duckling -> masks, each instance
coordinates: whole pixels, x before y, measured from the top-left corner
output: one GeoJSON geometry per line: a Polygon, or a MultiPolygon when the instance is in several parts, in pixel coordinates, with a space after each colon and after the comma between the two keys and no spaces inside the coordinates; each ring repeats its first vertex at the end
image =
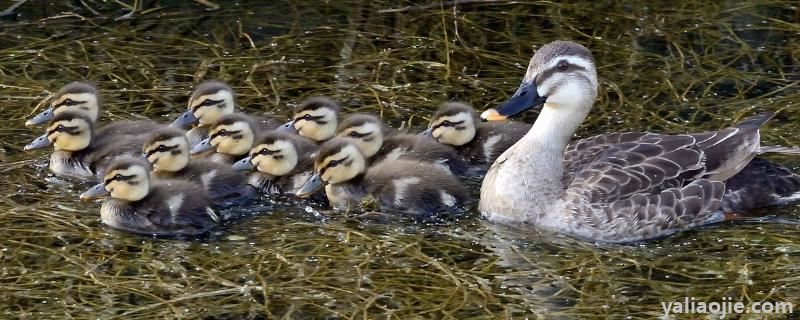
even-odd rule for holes
{"type": "Polygon", "coordinates": [[[214,149],[215,153],[209,154],[208,159],[222,163],[232,164],[237,161],[246,156],[252,147],[255,139],[259,134],[273,130],[275,128],[270,122],[259,122],[255,119],[242,113],[234,113],[223,116],[215,123],[209,127],[209,136],[196,145],[191,150],[191,154],[199,154],[214,149]]]}
{"type": "Polygon", "coordinates": [[[430,162],[441,165],[454,174],[461,175],[465,173],[467,165],[456,151],[452,147],[437,143],[418,135],[404,134],[393,132],[377,117],[369,114],[353,114],[344,119],[337,130],[337,137],[346,137],[354,139],[355,144],[366,158],[375,163],[388,159],[399,159],[399,158],[430,162]]]}
{"type": "Polygon", "coordinates": [[[466,191],[459,181],[445,170],[432,164],[413,160],[397,159],[388,159],[367,168],[367,160],[350,138],[334,138],[321,146],[315,161],[315,174],[296,192],[300,196],[307,196],[325,184],[326,196],[334,208],[341,209],[360,202],[364,196],[369,195],[377,199],[382,211],[395,211],[419,215],[429,215],[435,213],[452,211],[460,207],[467,199],[466,191]]]}
{"type": "Polygon", "coordinates": [[[249,156],[242,159],[234,164],[234,169],[241,170],[251,170],[255,168],[260,174],[251,179],[250,183],[262,192],[269,194],[293,194],[314,174],[314,153],[318,150],[318,146],[309,140],[296,135],[289,134],[273,131],[260,136],[250,151],[249,156]]]}
{"type": "Polygon", "coordinates": [[[431,137],[443,144],[450,145],[458,152],[472,165],[489,165],[507,149],[522,138],[529,130],[532,125],[518,122],[509,122],[501,124],[497,122],[482,122],[473,108],[463,103],[455,102],[447,102],[432,116],[429,128],[422,133],[425,135],[431,137]]]}
{"type": "Polygon", "coordinates": [[[112,162],[104,173],[102,181],[79,196],[83,201],[111,195],[102,205],[100,211],[102,222],[113,228],[139,234],[161,236],[193,236],[203,234],[216,225],[221,220],[212,208],[211,200],[201,186],[194,183],[178,180],[166,180],[152,181],[149,175],[150,165],[141,158],[121,157],[112,162]]]}
{"type": "Polygon", "coordinates": [[[56,114],[49,124],[45,134],[37,138],[23,148],[27,150],[42,148],[52,144],[55,150],[51,155],[49,162],[49,169],[56,175],[76,178],[84,180],[95,180],[115,156],[126,154],[134,155],[139,154],[146,135],[120,135],[111,130],[95,130],[94,123],[90,117],[83,113],[74,111],[67,111],[56,114]]]}
{"type": "Polygon", "coordinates": [[[152,166],[153,176],[159,179],[175,179],[191,181],[204,187],[206,191],[216,205],[226,205],[242,203],[252,198],[255,194],[255,189],[246,183],[246,176],[230,167],[230,166],[203,159],[194,159],[190,160],[188,139],[183,130],[172,128],[164,128],[153,133],[143,146],[143,154],[152,166]]]}
{"type": "MultiPolygon", "coordinates": [[[[208,137],[208,132],[210,127],[221,119],[223,116],[234,113],[237,105],[233,89],[227,84],[218,80],[210,80],[202,83],[194,90],[188,102],[188,110],[178,116],[171,125],[172,127],[181,128],[191,125],[197,125],[186,133],[189,139],[190,146],[194,146],[204,139],[208,137]]],[[[282,124],[269,118],[254,118],[254,122],[260,122],[271,129],[276,129],[282,124]]]]}
{"type": "Polygon", "coordinates": [[[319,143],[326,141],[334,137],[338,124],[340,108],[338,104],[332,100],[326,97],[313,97],[302,102],[294,108],[292,120],[282,125],[278,131],[295,133],[319,143]]]}
{"type": "MultiPolygon", "coordinates": [[[[49,108],[26,121],[26,126],[33,126],[47,123],[60,113],[69,111],[82,113],[86,115],[93,123],[97,123],[101,111],[102,99],[97,89],[92,83],[77,81],[68,84],[59,89],[52,100],[49,108]]],[[[156,122],[148,120],[127,120],[123,121],[116,121],[106,125],[98,131],[97,139],[102,139],[109,136],[149,134],[153,130],[161,126],[156,122]]]]}

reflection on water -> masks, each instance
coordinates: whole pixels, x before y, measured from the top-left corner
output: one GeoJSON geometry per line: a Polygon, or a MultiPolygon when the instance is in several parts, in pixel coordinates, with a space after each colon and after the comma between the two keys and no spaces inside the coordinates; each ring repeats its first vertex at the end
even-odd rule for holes
{"type": "MultiPolygon", "coordinates": [[[[794,284],[800,273],[800,235],[796,224],[724,224],[642,245],[603,246],[539,232],[485,223],[474,210],[456,221],[420,225],[403,220],[376,221],[297,203],[262,199],[261,204],[235,212],[248,217],[207,238],[187,241],[142,238],[113,231],[99,224],[97,204],[77,202],[78,193],[89,186],[48,176],[44,152],[22,153],[22,146],[42,130],[24,128],[23,121],[43,108],[40,101],[69,80],[87,79],[99,84],[105,99],[105,121],[144,116],[166,122],[184,110],[190,89],[202,80],[216,78],[231,82],[243,109],[286,118],[292,105],[310,95],[328,95],[342,102],[347,111],[378,112],[391,126],[423,127],[432,111],[445,100],[465,100],[480,109],[496,105],[516,89],[533,49],[554,39],[572,39],[587,45],[595,54],[601,79],[600,99],[578,136],[618,130],[689,131],[717,128],[762,110],[782,111],[761,133],[768,144],[797,145],[800,57],[798,8],[790,2],[659,3],[611,1],[573,4],[501,2],[445,2],[422,6],[401,2],[262,3],[256,0],[222,4],[215,12],[196,2],[170,1],[140,2],[128,9],[119,2],[82,1],[24,4],[3,19],[0,46],[0,114],[3,118],[0,130],[0,227],[5,236],[0,239],[0,312],[10,317],[74,316],[265,318],[514,318],[546,313],[554,318],[609,317],[653,318],[661,315],[660,301],[673,301],[687,295],[712,301],[727,296],[746,303],[764,300],[797,301],[800,293],[794,284]]],[[[775,216],[796,222],[797,206],[774,208],[775,216]]],[[[788,157],[775,159],[800,170],[800,160],[788,157]]],[[[470,184],[476,198],[478,183],[470,184]]]]}

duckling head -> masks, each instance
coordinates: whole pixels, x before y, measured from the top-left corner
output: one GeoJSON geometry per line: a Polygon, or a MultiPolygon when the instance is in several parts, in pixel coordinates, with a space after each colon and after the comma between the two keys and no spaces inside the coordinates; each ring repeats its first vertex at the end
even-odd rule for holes
{"type": "Polygon", "coordinates": [[[321,187],[326,184],[337,184],[346,182],[362,174],[366,171],[366,159],[361,153],[358,148],[350,138],[335,138],[326,142],[320,147],[315,162],[315,174],[295,193],[299,196],[308,196],[321,187]]]}
{"type": "Polygon", "coordinates": [[[212,125],[209,131],[209,137],[194,147],[190,152],[195,153],[204,151],[209,148],[213,148],[219,153],[238,156],[244,155],[248,153],[252,147],[255,139],[255,135],[254,126],[248,116],[238,113],[233,113],[222,117],[219,121],[212,125]]]}
{"type": "Polygon", "coordinates": [[[173,127],[182,128],[192,124],[198,124],[202,126],[209,126],[217,122],[225,115],[234,113],[235,105],[235,98],[233,90],[230,86],[223,82],[216,80],[210,80],[202,83],[195,89],[190,98],[188,104],[188,110],[179,116],[171,125],[173,127]]]}
{"type": "Polygon", "coordinates": [[[292,120],[283,127],[296,132],[300,135],[320,143],[334,137],[338,123],[339,105],[331,99],[324,97],[315,97],[304,101],[295,107],[292,120]]]}
{"type": "Polygon", "coordinates": [[[149,175],[150,167],[149,163],[140,158],[126,157],[121,157],[114,160],[105,171],[102,182],[83,193],[80,197],[83,200],[89,200],[101,197],[110,194],[111,198],[127,201],[139,201],[148,195],[150,186],[150,179],[149,175]]]}
{"type": "Polygon", "coordinates": [[[568,41],[555,41],[541,47],[531,59],[527,71],[519,88],[508,100],[495,109],[486,110],[480,117],[484,120],[504,120],[528,109],[544,105],[543,109],[547,111],[549,118],[561,114],[571,117],[563,118],[540,119],[544,122],[561,122],[555,120],[574,118],[583,120],[596,99],[598,87],[598,81],[593,57],[590,51],[582,45],[568,41]]]}
{"type": "Polygon", "coordinates": [[[468,143],[474,139],[476,132],[475,111],[469,106],[463,103],[455,102],[447,102],[434,114],[431,120],[427,133],[441,143],[456,146],[461,146],[468,143]]]}
{"type": "Polygon", "coordinates": [[[96,87],[92,83],[76,81],[68,84],[59,89],[54,96],[49,108],[36,115],[25,123],[26,126],[33,126],[47,123],[53,119],[55,115],[69,111],[81,112],[88,116],[92,122],[96,122],[99,116],[101,100],[96,87]]]}
{"type": "Polygon", "coordinates": [[[143,155],[152,166],[154,171],[174,172],[185,168],[189,161],[189,149],[188,140],[183,130],[174,128],[164,128],[153,133],[143,146],[143,155]]]}
{"type": "Polygon", "coordinates": [[[82,150],[88,147],[92,142],[94,135],[94,129],[93,122],[90,117],[83,113],[75,111],[66,111],[58,114],[50,121],[45,134],[37,138],[32,142],[25,146],[25,150],[41,148],[52,144],[55,150],[60,150],[72,152],[82,150]]]}
{"type": "Polygon", "coordinates": [[[339,127],[337,131],[337,137],[342,137],[351,138],[351,140],[358,148],[365,158],[369,158],[375,155],[379,151],[383,144],[384,139],[388,133],[388,129],[382,121],[374,115],[366,114],[353,114],[345,119],[339,127]]]}
{"type": "Polygon", "coordinates": [[[254,145],[250,152],[249,161],[258,171],[274,176],[282,176],[287,174],[295,168],[299,159],[297,147],[291,136],[287,134],[276,132],[271,132],[262,136],[254,145]]]}

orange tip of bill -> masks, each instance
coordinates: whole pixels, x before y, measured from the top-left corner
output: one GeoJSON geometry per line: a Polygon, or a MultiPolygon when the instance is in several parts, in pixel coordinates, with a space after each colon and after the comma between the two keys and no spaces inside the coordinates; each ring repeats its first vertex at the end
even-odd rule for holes
{"type": "Polygon", "coordinates": [[[504,121],[508,120],[508,117],[501,115],[497,110],[493,109],[487,109],[489,110],[485,110],[481,115],[480,118],[485,121],[504,121]]]}

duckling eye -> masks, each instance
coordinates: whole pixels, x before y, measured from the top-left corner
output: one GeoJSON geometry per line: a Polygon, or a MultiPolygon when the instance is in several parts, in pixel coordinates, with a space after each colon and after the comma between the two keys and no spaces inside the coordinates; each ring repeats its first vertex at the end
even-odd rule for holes
{"type": "Polygon", "coordinates": [[[77,102],[71,99],[67,98],[62,103],[67,106],[72,106],[76,104],[77,104],[77,102]]]}
{"type": "Polygon", "coordinates": [[[359,136],[358,132],[354,131],[351,131],[349,134],[350,137],[357,137],[359,136]]]}
{"type": "Polygon", "coordinates": [[[163,145],[159,145],[155,150],[157,152],[163,152],[168,150],[167,146],[163,145]]]}
{"type": "Polygon", "coordinates": [[[329,162],[327,167],[329,167],[329,168],[338,166],[343,160],[344,159],[339,159],[341,160],[334,160],[329,162]]]}
{"type": "Polygon", "coordinates": [[[121,180],[125,177],[124,176],[120,174],[116,174],[113,178],[113,180],[121,180]]]}
{"type": "Polygon", "coordinates": [[[57,126],[56,131],[61,132],[65,131],[66,129],[66,127],[62,124],[61,124],[57,126]]]}
{"type": "Polygon", "coordinates": [[[261,149],[259,152],[259,154],[264,155],[269,155],[270,153],[270,151],[269,150],[265,148],[266,149],[261,149]]]}
{"type": "Polygon", "coordinates": [[[557,64],[557,66],[558,70],[563,71],[564,71],[568,70],[570,65],[567,61],[563,60],[557,64]]]}
{"type": "Polygon", "coordinates": [[[446,127],[454,125],[452,124],[454,123],[448,120],[445,120],[441,122],[441,126],[445,126],[446,127]]]}
{"type": "Polygon", "coordinates": [[[313,118],[310,114],[306,114],[302,117],[300,117],[304,120],[311,120],[313,118]]]}
{"type": "Polygon", "coordinates": [[[225,129],[221,129],[223,130],[218,131],[218,135],[224,136],[228,134],[228,131],[225,129]]]}

